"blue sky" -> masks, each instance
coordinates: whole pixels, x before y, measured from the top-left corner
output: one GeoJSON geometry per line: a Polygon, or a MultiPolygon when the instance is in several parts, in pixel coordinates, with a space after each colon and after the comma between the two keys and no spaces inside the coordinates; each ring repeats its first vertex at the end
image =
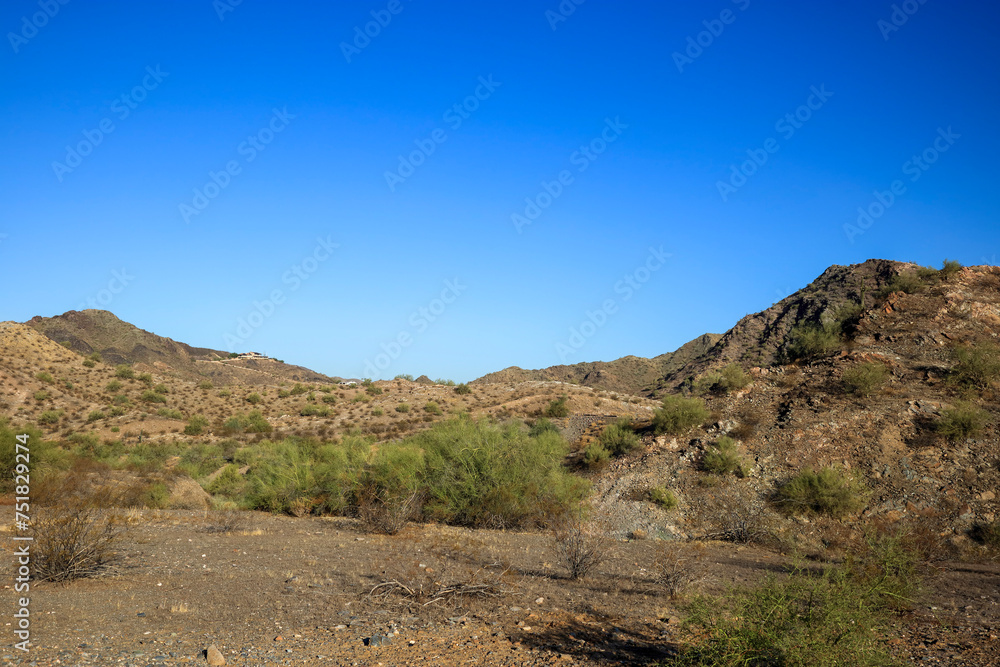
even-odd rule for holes
{"type": "Polygon", "coordinates": [[[187,0],[149,3],[13,0],[0,8],[0,115],[1,120],[0,319],[22,320],[93,305],[143,328],[193,345],[262,352],[333,375],[391,377],[400,372],[468,380],[513,364],[527,368],[664,353],[705,332],[719,332],[810,282],[828,266],[879,257],[938,265],[946,257],[968,264],[997,263],[998,233],[998,6],[975,2],[763,2],[756,0],[685,2],[516,1],[501,3],[385,1],[339,3],[187,0]]]}

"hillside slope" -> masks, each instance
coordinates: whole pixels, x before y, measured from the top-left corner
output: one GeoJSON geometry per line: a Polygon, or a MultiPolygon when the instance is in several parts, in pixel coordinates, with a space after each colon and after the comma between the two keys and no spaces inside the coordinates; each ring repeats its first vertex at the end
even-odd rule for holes
{"type": "Polygon", "coordinates": [[[218,385],[233,384],[273,384],[283,380],[310,382],[333,382],[331,378],[303,367],[286,364],[275,360],[229,360],[227,352],[208,348],[199,348],[148,332],[118,318],[110,312],[101,310],[68,311],[58,316],[48,318],[37,316],[25,323],[54,341],[84,355],[97,351],[106,363],[113,365],[123,363],[136,365],[137,371],[149,370],[190,380],[207,379],[218,385]]]}

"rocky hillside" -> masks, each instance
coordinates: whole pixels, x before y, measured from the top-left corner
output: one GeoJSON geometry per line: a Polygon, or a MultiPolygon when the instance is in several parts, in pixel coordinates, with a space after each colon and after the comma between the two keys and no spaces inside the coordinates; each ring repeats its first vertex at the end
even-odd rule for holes
{"type": "Polygon", "coordinates": [[[704,334],[674,351],[650,359],[631,355],[609,362],[586,362],[569,365],[559,365],[537,370],[528,370],[513,366],[484,376],[473,381],[480,384],[497,383],[512,383],[530,381],[560,381],[592,387],[596,389],[633,394],[647,394],[662,378],[676,373],[707,353],[722,337],[717,334],[704,334]]]}
{"type": "Polygon", "coordinates": [[[123,363],[135,365],[137,369],[166,374],[190,380],[207,379],[218,385],[235,384],[273,384],[285,380],[308,382],[332,382],[334,379],[302,367],[287,364],[274,360],[230,360],[226,351],[194,347],[149,332],[121,320],[108,311],[98,310],[73,311],[51,318],[37,316],[25,323],[57,343],[81,354],[99,353],[104,361],[111,365],[123,363]]]}

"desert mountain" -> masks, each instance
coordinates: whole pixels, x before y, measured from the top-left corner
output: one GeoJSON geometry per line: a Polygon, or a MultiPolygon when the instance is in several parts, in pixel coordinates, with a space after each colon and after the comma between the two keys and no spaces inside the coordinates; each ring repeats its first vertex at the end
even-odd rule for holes
{"type": "Polygon", "coordinates": [[[284,380],[307,382],[333,382],[331,378],[303,367],[291,365],[272,359],[256,360],[228,359],[228,352],[207,348],[199,348],[148,332],[118,318],[109,311],[89,309],[81,311],[71,311],[55,317],[35,317],[25,323],[50,339],[80,354],[99,353],[107,364],[132,364],[140,371],[151,371],[191,380],[207,379],[218,385],[235,384],[275,384],[284,380]]]}

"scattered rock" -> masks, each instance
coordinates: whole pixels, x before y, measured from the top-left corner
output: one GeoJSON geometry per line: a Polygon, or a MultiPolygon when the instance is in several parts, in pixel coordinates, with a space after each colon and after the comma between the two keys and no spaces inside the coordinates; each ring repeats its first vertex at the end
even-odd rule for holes
{"type": "Polygon", "coordinates": [[[205,654],[206,660],[208,665],[217,666],[222,666],[226,664],[226,661],[224,657],[217,647],[213,644],[206,649],[205,654]]]}
{"type": "Polygon", "coordinates": [[[364,640],[365,645],[371,647],[376,647],[390,645],[392,641],[391,637],[380,634],[376,634],[364,640]]]}

